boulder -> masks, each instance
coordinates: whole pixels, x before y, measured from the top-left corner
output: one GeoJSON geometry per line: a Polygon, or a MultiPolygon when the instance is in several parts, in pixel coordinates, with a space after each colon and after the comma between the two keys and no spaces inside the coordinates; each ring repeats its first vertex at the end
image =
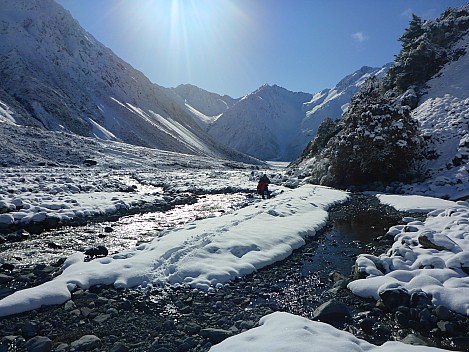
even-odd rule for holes
{"type": "Polygon", "coordinates": [[[100,245],[98,246],[89,248],[85,250],[84,254],[92,257],[101,256],[107,256],[108,254],[108,249],[104,246],[100,245]]]}
{"type": "Polygon", "coordinates": [[[455,242],[448,237],[442,234],[437,234],[432,231],[428,230],[423,232],[419,235],[418,240],[421,246],[428,249],[435,249],[439,251],[447,250],[452,251],[456,253],[463,251],[455,242]]]}
{"type": "Polygon", "coordinates": [[[314,310],[313,315],[313,320],[316,320],[324,322],[329,323],[337,322],[347,320],[345,319],[351,315],[347,306],[334,299],[324,303],[314,310]]]}
{"type": "Polygon", "coordinates": [[[379,292],[380,299],[385,308],[389,311],[394,311],[400,306],[409,306],[410,301],[410,297],[409,293],[405,288],[399,287],[391,287],[379,292]]]}
{"type": "Polygon", "coordinates": [[[93,335],[84,335],[79,339],[74,341],[70,344],[71,348],[75,350],[76,351],[91,351],[95,349],[100,347],[101,343],[101,341],[97,336],[93,335]]]}
{"type": "Polygon", "coordinates": [[[227,330],[212,328],[205,328],[207,329],[202,329],[200,332],[200,336],[201,336],[208,339],[212,344],[216,344],[221,342],[229,337],[231,337],[233,333],[231,331],[227,330]]]}
{"type": "Polygon", "coordinates": [[[27,351],[30,352],[48,352],[52,350],[52,342],[48,337],[40,336],[36,336],[27,341],[25,345],[27,351]]]}

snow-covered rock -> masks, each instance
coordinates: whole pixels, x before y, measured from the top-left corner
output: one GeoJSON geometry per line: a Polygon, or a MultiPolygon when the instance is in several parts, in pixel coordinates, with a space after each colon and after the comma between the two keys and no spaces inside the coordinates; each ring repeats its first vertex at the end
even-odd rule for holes
{"type": "Polygon", "coordinates": [[[380,196],[381,200],[400,209],[418,209],[420,204],[421,209],[429,210],[429,203],[435,209],[427,215],[425,222],[415,221],[409,222],[407,226],[399,225],[389,228],[388,236],[394,236],[394,243],[388,251],[378,257],[370,255],[360,255],[356,262],[356,270],[366,277],[349,283],[348,287],[358,296],[378,298],[389,290],[401,290],[409,295],[423,291],[432,301],[434,305],[442,305],[460,314],[469,315],[469,291],[467,271],[469,262],[469,241],[467,237],[469,230],[469,208],[467,202],[451,202],[418,196],[380,196]],[[409,198],[413,198],[410,207],[406,206],[409,198]]]}

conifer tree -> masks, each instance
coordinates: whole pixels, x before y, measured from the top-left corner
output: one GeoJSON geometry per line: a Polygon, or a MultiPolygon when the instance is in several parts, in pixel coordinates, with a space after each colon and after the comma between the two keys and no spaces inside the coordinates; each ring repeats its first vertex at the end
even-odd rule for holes
{"type": "Polygon", "coordinates": [[[425,31],[423,28],[423,24],[422,19],[418,16],[414,14],[412,14],[412,19],[409,24],[409,28],[406,28],[405,32],[404,33],[399,39],[403,44],[403,48],[407,48],[414,44],[419,37],[425,33],[425,31]]]}
{"type": "Polygon", "coordinates": [[[418,124],[411,116],[408,108],[390,100],[382,95],[378,80],[374,76],[363,84],[359,92],[353,97],[348,110],[341,122],[342,128],[339,134],[331,140],[328,157],[331,163],[330,172],[332,186],[345,187],[349,185],[358,185],[403,179],[408,176],[409,167],[418,149],[419,141],[417,134],[418,124]]]}

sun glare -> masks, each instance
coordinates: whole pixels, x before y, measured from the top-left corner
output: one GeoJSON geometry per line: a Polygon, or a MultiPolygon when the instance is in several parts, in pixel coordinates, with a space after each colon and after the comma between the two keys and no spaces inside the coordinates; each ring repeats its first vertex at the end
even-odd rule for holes
{"type": "Polygon", "coordinates": [[[226,72],[246,72],[246,75],[256,75],[247,57],[256,50],[259,46],[256,40],[261,24],[253,20],[254,7],[250,1],[216,0],[142,0],[137,2],[128,0],[120,0],[116,5],[114,13],[119,12],[123,28],[119,31],[126,34],[124,40],[131,51],[132,46],[137,47],[145,47],[145,53],[141,50],[132,54],[139,57],[139,61],[144,60],[154,66],[156,71],[158,67],[170,67],[164,71],[155,73],[159,82],[191,83],[197,84],[201,77],[211,76],[215,80],[226,80],[226,72]],[[139,41],[141,45],[135,45],[135,41],[139,41]]]}

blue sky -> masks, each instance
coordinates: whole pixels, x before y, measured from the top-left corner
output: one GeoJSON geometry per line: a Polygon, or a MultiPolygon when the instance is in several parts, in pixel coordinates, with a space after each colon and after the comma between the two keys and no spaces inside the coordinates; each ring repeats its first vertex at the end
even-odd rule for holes
{"type": "Polygon", "coordinates": [[[242,0],[56,0],[70,12],[88,32],[123,59],[142,72],[153,82],[166,87],[172,87],[185,83],[190,83],[212,92],[229,95],[236,98],[246,95],[266,83],[279,85],[289,90],[314,93],[326,88],[332,88],[340,79],[365,65],[377,67],[392,61],[400,49],[399,37],[407,27],[412,12],[426,19],[434,19],[449,6],[455,7],[467,4],[465,0],[242,0]]]}

